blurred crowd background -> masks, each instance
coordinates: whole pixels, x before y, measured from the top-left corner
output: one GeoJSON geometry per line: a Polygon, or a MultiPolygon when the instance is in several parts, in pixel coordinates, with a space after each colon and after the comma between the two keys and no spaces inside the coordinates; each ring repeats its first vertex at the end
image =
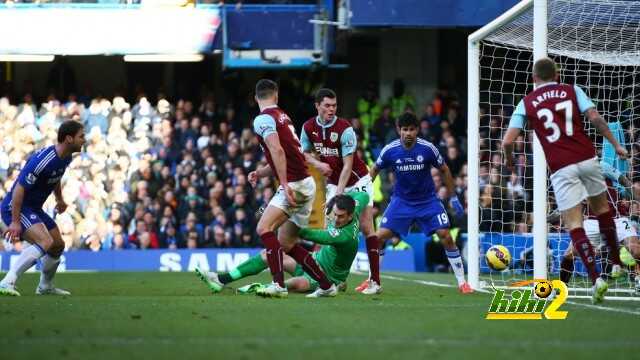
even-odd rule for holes
{"type": "MultiPolygon", "coordinates": [[[[0,198],[6,195],[28,157],[35,150],[55,143],[57,126],[68,118],[84,123],[88,143],[84,152],[75,157],[63,179],[63,195],[70,208],[56,217],[68,250],[82,248],[98,251],[131,248],[145,249],[152,248],[256,247],[261,245],[255,231],[255,211],[271,199],[277,184],[270,178],[263,178],[255,189],[248,184],[246,175],[265,159],[251,128],[252,119],[260,112],[250,93],[235,99],[203,90],[201,98],[169,100],[160,91],[152,100],[142,92],[129,101],[119,95],[113,98],[69,95],[64,100],[50,94],[42,103],[36,103],[29,92],[18,99],[0,98],[0,198]]],[[[402,78],[394,82],[394,95],[388,99],[379,99],[376,83],[366,86],[356,104],[341,104],[340,112],[358,115],[349,119],[359,139],[358,152],[370,165],[385,144],[396,138],[395,119],[405,111],[413,112],[421,119],[420,136],[434,143],[445,157],[454,175],[458,194],[464,200],[466,188],[466,122],[461,115],[457,96],[440,90],[423,109],[416,109],[414,96],[405,92],[402,78]]],[[[281,106],[294,118],[298,131],[305,120],[314,115],[313,94],[320,86],[300,88],[286,82],[281,92],[281,106]]],[[[393,185],[393,173],[382,173],[375,184],[376,213],[378,218],[386,205],[393,185]]],[[[434,169],[433,174],[440,198],[445,199],[449,196],[438,173],[434,169]]],[[[465,219],[454,219],[456,227],[466,233],[465,219]]],[[[44,209],[53,215],[54,200],[51,196],[44,209]]],[[[388,246],[402,248],[402,242],[397,238],[388,246]]]]}

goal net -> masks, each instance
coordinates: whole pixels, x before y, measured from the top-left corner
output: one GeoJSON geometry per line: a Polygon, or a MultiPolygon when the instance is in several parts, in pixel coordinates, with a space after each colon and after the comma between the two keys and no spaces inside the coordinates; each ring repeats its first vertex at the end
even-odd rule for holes
{"type": "MultiPolygon", "coordinates": [[[[480,285],[506,285],[514,281],[534,278],[534,237],[531,233],[533,221],[548,221],[547,278],[558,278],[563,255],[570,246],[568,234],[559,220],[533,218],[533,134],[528,128],[517,141],[515,149],[515,175],[505,168],[502,156],[501,140],[509,124],[510,116],[519,100],[532,90],[531,74],[533,63],[533,6],[527,6],[482,38],[476,46],[479,62],[479,92],[476,103],[479,108],[478,138],[477,151],[479,162],[470,161],[469,167],[476,166],[479,182],[476,196],[469,199],[469,206],[479,207],[478,219],[479,269],[480,285]],[[484,259],[485,252],[491,245],[503,245],[510,250],[512,261],[508,269],[501,272],[490,271],[484,259]]],[[[578,85],[588,94],[614,133],[626,146],[631,155],[631,160],[627,162],[617,160],[611,146],[604,143],[591,124],[585,121],[585,128],[596,146],[600,159],[617,169],[634,183],[640,181],[637,157],[640,144],[637,140],[640,123],[640,88],[637,83],[640,79],[640,3],[635,1],[591,0],[549,0],[547,7],[547,54],[560,65],[560,82],[578,85]]],[[[617,191],[626,198],[617,202],[625,233],[627,245],[624,251],[625,271],[617,278],[609,277],[608,299],[640,299],[635,290],[636,271],[632,254],[638,252],[632,243],[637,240],[638,225],[637,220],[640,208],[633,189],[618,187],[617,191]]],[[[569,285],[571,297],[588,297],[591,285],[580,259],[576,256],[574,270],[569,285]]],[[[547,201],[547,213],[551,215],[556,207],[552,190],[549,183],[547,201]]],[[[609,273],[611,266],[607,262],[604,252],[598,256],[602,273],[609,273]]],[[[470,128],[469,138],[475,136],[470,128]]]]}

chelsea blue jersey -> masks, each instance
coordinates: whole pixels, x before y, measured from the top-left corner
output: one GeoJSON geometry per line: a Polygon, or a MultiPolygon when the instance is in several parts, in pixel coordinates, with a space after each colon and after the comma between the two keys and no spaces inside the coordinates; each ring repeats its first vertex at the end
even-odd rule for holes
{"type": "Polygon", "coordinates": [[[418,138],[414,146],[410,150],[404,147],[399,139],[390,143],[383,148],[376,162],[376,167],[379,169],[391,168],[394,172],[396,176],[396,182],[394,186],[393,196],[413,204],[430,202],[435,200],[440,201],[437,197],[433,180],[431,176],[431,167],[439,168],[445,164],[444,160],[435,146],[431,143],[423,139],[418,138]]]}
{"type": "Polygon", "coordinates": [[[36,209],[41,207],[60,181],[72,160],[71,156],[65,159],[61,159],[58,155],[55,149],[55,145],[53,145],[38,151],[31,156],[24,167],[20,172],[18,178],[5,198],[2,203],[2,208],[6,209],[10,208],[13,191],[18,182],[25,190],[24,198],[22,206],[36,209]]]}

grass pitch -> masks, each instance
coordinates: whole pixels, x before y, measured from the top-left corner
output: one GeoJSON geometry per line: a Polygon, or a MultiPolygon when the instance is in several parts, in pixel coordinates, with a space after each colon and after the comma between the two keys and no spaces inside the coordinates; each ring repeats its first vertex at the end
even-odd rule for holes
{"type": "Polygon", "coordinates": [[[637,302],[606,302],[603,308],[590,307],[586,302],[567,303],[560,309],[569,311],[568,319],[563,321],[542,320],[538,321],[514,320],[490,321],[484,319],[491,299],[491,294],[460,295],[455,287],[434,286],[423,282],[454,284],[453,274],[386,274],[394,278],[383,278],[384,294],[368,297],[353,292],[353,287],[362,280],[363,276],[351,276],[347,293],[340,293],[337,298],[306,299],[303,295],[289,293],[289,299],[265,299],[250,295],[235,295],[235,287],[256,281],[269,282],[267,274],[238,282],[215,296],[191,273],[64,273],[57,276],[57,285],[73,292],[71,297],[34,296],[38,275],[28,274],[17,284],[24,296],[17,298],[0,297],[0,321],[3,331],[0,341],[0,359],[284,359],[462,359],[547,358],[602,359],[629,358],[640,349],[638,338],[640,306],[637,302]]]}

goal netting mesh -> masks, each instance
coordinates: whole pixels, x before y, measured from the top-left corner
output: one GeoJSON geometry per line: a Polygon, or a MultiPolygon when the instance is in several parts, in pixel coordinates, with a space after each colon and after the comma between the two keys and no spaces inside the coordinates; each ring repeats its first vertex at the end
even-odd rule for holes
{"type": "MultiPolygon", "coordinates": [[[[527,130],[517,143],[515,152],[516,174],[512,175],[504,166],[500,141],[508,127],[510,116],[519,100],[532,90],[531,72],[533,64],[533,7],[492,33],[480,43],[480,230],[481,280],[490,280],[496,285],[506,285],[513,281],[533,277],[533,238],[531,234],[533,219],[533,177],[532,132],[527,130]],[[509,269],[502,272],[490,271],[482,257],[489,246],[498,244],[506,246],[510,251],[513,259],[509,269]]],[[[594,102],[603,116],[624,140],[632,161],[618,166],[632,182],[640,181],[637,156],[640,149],[638,140],[640,121],[640,89],[637,84],[640,72],[640,2],[630,1],[586,0],[549,0],[548,5],[548,53],[561,67],[561,82],[580,86],[594,102]]],[[[548,254],[549,278],[558,278],[561,256],[571,244],[561,221],[548,223],[548,254]]],[[[638,298],[634,290],[636,272],[631,260],[621,278],[609,279],[610,289],[607,297],[638,298]]],[[[591,285],[581,261],[576,256],[574,273],[570,285],[570,296],[586,296],[591,285]]],[[[623,200],[618,204],[628,210],[628,225],[636,230],[639,208],[637,200],[631,191],[627,200],[623,200]]],[[[605,145],[592,126],[585,121],[586,129],[596,145],[599,156],[609,156],[611,150],[605,145]]],[[[553,190],[548,188],[548,210],[550,214],[555,208],[553,190]]],[[[600,256],[601,267],[605,272],[609,269],[604,256],[600,256]]]]}

